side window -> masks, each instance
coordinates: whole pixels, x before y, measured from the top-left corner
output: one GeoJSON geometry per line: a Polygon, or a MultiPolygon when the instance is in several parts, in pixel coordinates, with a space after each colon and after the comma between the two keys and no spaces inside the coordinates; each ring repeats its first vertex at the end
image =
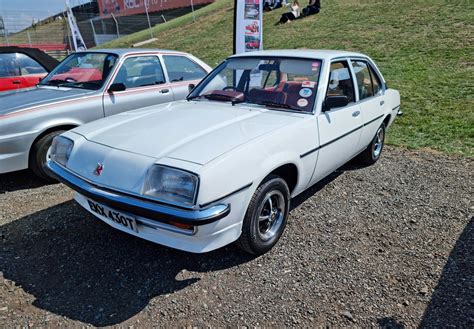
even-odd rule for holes
{"type": "Polygon", "coordinates": [[[362,100],[369,97],[374,96],[374,94],[371,76],[366,62],[362,61],[352,61],[352,63],[356,77],[358,87],[359,95],[359,99],[362,100]]]}
{"type": "Polygon", "coordinates": [[[203,68],[193,61],[186,57],[182,56],[164,55],[164,62],[166,66],[170,81],[172,82],[202,79],[207,73],[203,68]]]}
{"type": "Polygon", "coordinates": [[[20,69],[16,58],[16,54],[12,53],[3,53],[1,54],[0,55],[0,78],[6,78],[10,77],[19,76],[20,74],[20,69]]]}
{"type": "Polygon", "coordinates": [[[24,54],[20,53],[17,54],[17,58],[21,71],[21,75],[38,74],[44,74],[48,73],[44,67],[30,57],[24,54]]]}
{"type": "Polygon", "coordinates": [[[342,61],[340,62],[335,62],[331,63],[329,85],[328,84],[327,96],[347,96],[350,103],[355,101],[354,92],[354,85],[352,79],[347,61],[342,61]]]}
{"type": "Polygon", "coordinates": [[[115,78],[114,83],[123,83],[127,89],[131,88],[161,84],[165,83],[165,79],[160,62],[157,56],[142,56],[138,57],[133,57],[125,60],[119,70],[115,78]]]}
{"type": "Polygon", "coordinates": [[[380,80],[380,79],[371,66],[369,66],[370,73],[372,80],[374,95],[379,95],[380,92],[382,88],[382,84],[380,80]]]}

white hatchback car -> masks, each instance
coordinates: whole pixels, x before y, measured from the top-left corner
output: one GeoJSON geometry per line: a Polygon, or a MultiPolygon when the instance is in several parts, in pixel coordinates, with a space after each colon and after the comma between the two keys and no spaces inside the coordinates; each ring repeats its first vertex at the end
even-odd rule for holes
{"type": "Polygon", "coordinates": [[[255,52],[232,56],[217,67],[192,90],[187,100],[145,108],[120,114],[85,125],[65,133],[54,140],[49,167],[59,180],[77,191],[76,201],[100,219],[117,229],[150,241],[190,252],[207,252],[236,241],[246,251],[253,254],[262,254],[273,247],[283,232],[287,221],[291,198],[299,194],[357,155],[364,164],[374,164],[381,156],[386,130],[396,117],[400,106],[399,92],[389,88],[373,61],[365,55],[350,52],[305,50],[280,50],[255,52]]]}

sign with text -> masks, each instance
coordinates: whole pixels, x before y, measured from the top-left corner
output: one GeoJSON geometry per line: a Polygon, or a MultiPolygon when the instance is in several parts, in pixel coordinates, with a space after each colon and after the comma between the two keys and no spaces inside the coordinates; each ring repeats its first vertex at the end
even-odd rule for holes
{"type": "Polygon", "coordinates": [[[234,53],[239,53],[262,50],[263,48],[263,2],[260,0],[235,0],[234,13],[234,53]]]}
{"type": "Polygon", "coordinates": [[[100,15],[104,17],[112,14],[115,16],[125,16],[145,13],[147,9],[149,12],[156,12],[166,10],[188,7],[192,5],[200,5],[212,3],[215,0],[98,0],[100,15]]]}

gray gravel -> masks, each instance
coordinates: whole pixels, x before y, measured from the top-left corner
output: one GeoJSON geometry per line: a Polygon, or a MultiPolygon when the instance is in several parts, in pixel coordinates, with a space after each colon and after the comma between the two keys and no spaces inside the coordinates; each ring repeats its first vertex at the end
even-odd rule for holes
{"type": "Polygon", "coordinates": [[[152,324],[166,326],[282,326],[378,326],[390,328],[421,326],[474,327],[474,233],[472,177],[473,160],[426,152],[387,148],[382,159],[370,168],[359,168],[348,165],[294,201],[286,232],[277,247],[263,257],[251,258],[232,246],[203,255],[188,254],[143,241],[121,233],[95,219],[71,200],[72,192],[61,185],[42,186],[28,171],[0,176],[0,326],[72,326],[87,324],[101,326],[120,324],[124,326],[147,326],[152,324]]]}

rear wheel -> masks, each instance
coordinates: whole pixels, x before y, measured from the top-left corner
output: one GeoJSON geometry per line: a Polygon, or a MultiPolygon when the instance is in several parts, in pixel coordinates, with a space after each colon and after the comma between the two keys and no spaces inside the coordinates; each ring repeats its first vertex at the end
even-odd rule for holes
{"type": "Polygon", "coordinates": [[[290,192],[286,183],[283,179],[275,175],[271,175],[263,182],[255,192],[251,200],[244,219],[242,229],[242,233],[237,243],[241,249],[251,254],[260,255],[268,251],[277,243],[283,232],[286,226],[289,209],[290,192]]]}
{"type": "Polygon", "coordinates": [[[385,132],[386,128],[383,122],[378,129],[373,139],[366,149],[358,156],[358,161],[365,165],[371,165],[378,161],[381,156],[382,151],[384,146],[385,132]]]}
{"type": "Polygon", "coordinates": [[[38,139],[33,146],[30,155],[29,166],[32,171],[39,177],[44,180],[49,182],[53,182],[56,180],[51,176],[50,176],[46,168],[46,163],[50,158],[51,146],[53,138],[65,132],[65,130],[57,130],[59,131],[54,131],[47,134],[38,139]]]}

